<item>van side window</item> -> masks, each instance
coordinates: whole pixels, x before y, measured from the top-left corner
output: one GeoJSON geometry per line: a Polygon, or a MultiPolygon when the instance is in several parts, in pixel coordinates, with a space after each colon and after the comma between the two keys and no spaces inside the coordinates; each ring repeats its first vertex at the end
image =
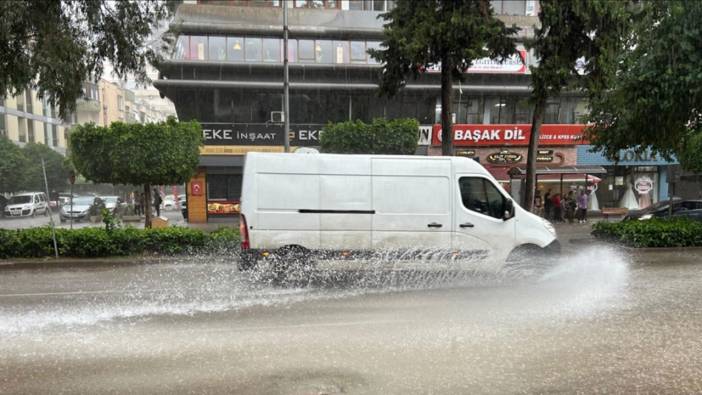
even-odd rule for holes
{"type": "Polygon", "coordinates": [[[459,184],[463,205],[466,209],[496,218],[503,218],[505,202],[505,198],[493,184],[486,179],[478,177],[463,177],[459,179],[459,184]]]}

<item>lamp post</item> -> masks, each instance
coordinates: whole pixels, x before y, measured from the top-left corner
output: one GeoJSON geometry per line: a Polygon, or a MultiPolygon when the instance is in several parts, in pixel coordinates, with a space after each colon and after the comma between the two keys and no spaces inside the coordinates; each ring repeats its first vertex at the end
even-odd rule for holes
{"type": "Polygon", "coordinates": [[[288,9],[287,2],[283,2],[283,18],[284,40],[283,44],[284,48],[284,101],[283,105],[284,119],[284,151],[289,153],[290,147],[289,135],[290,129],[289,104],[289,70],[288,47],[288,9]]]}

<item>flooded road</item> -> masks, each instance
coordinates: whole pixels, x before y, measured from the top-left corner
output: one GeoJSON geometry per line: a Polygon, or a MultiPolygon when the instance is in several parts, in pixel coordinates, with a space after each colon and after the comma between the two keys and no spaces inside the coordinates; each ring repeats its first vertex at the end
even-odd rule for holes
{"type": "Polygon", "coordinates": [[[372,272],[339,280],[283,287],[255,274],[240,274],[229,257],[202,257],[153,264],[69,269],[0,270],[0,388],[2,393],[125,393],[275,393],[294,394],[341,393],[458,393],[641,392],[702,393],[702,252],[634,252],[594,245],[563,256],[556,264],[530,271],[529,264],[492,274],[458,272],[407,274],[372,272]]]}

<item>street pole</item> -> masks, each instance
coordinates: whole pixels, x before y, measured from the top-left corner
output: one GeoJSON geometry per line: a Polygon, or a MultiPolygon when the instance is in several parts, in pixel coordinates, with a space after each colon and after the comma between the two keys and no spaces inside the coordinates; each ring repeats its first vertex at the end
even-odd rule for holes
{"type": "Polygon", "coordinates": [[[284,39],[284,110],[284,152],[289,152],[290,148],[289,134],[290,130],[289,101],[289,70],[288,47],[288,7],[285,1],[283,3],[283,17],[284,39]]]}
{"type": "Polygon", "coordinates": [[[55,258],[59,258],[56,236],[55,227],[52,213],[50,212],[50,208],[48,204],[49,194],[48,182],[46,172],[44,159],[42,158],[41,160],[45,185],[47,201],[47,205],[46,209],[49,213],[50,222],[52,233],[53,244],[55,253],[55,258]]]}

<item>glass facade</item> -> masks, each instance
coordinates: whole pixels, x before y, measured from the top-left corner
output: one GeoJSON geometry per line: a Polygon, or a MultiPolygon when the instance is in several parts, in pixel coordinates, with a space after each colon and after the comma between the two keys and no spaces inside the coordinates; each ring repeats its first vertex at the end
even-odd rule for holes
{"type": "MultiPolygon", "coordinates": [[[[279,38],[268,37],[214,36],[193,36],[181,35],[178,39],[172,57],[176,60],[187,60],[260,63],[258,62],[283,63],[283,40],[279,38]]],[[[379,64],[366,53],[367,49],[380,49],[382,44],[378,41],[349,41],[298,39],[288,39],[288,51],[289,61],[293,63],[345,64],[379,64]]]]}

